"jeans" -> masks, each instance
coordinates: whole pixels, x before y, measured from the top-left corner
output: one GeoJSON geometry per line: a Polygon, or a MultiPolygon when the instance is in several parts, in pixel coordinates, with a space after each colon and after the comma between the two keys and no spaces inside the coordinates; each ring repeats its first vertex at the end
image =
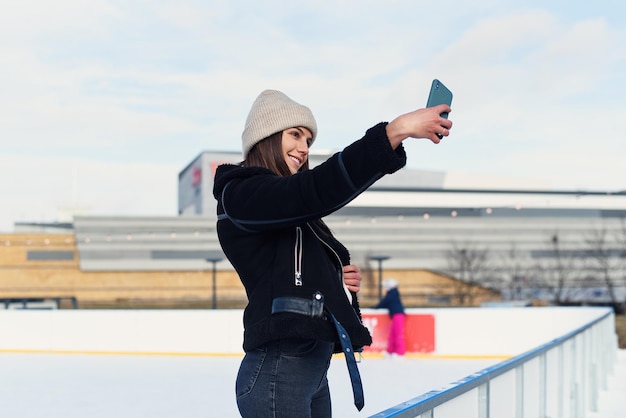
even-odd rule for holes
{"type": "Polygon", "coordinates": [[[236,394],[239,411],[243,418],[253,417],[262,418],[324,418],[331,417],[331,403],[327,377],[327,372],[330,365],[334,343],[309,339],[284,339],[271,342],[255,350],[246,353],[240,367],[236,382],[236,394]]]}

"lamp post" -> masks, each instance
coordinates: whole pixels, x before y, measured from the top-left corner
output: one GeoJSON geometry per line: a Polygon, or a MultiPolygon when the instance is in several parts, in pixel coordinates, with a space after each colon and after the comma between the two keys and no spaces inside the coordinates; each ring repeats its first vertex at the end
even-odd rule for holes
{"type": "Polygon", "coordinates": [[[217,262],[223,261],[223,257],[215,256],[213,257],[206,258],[206,262],[207,261],[212,263],[212,309],[216,309],[217,307],[217,299],[216,276],[216,266],[217,262]]]}
{"type": "Polygon", "coordinates": [[[378,285],[378,293],[379,301],[382,297],[382,262],[390,258],[390,256],[382,255],[373,255],[375,256],[370,256],[369,259],[372,260],[378,261],[378,270],[379,274],[378,285]]]}

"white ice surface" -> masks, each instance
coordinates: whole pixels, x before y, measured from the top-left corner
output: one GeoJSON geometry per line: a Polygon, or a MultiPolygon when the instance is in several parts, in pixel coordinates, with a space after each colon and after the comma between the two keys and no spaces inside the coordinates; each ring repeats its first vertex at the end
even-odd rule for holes
{"type": "MultiPolygon", "coordinates": [[[[187,418],[238,417],[234,396],[234,382],[241,357],[186,357],[95,355],[29,354],[1,353],[0,358],[0,416],[26,418],[56,417],[63,418],[144,418],[187,418]]],[[[366,400],[365,409],[358,414],[352,403],[352,395],[344,359],[336,356],[332,362],[329,374],[334,416],[342,418],[369,416],[431,390],[438,389],[497,362],[493,360],[391,359],[367,358],[360,365],[366,400]]],[[[609,380],[609,390],[600,394],[600,411],[589,418],[604,418],[623,417],[626,401],[626,351],[620,350],[618,364],[609,380]]]]}

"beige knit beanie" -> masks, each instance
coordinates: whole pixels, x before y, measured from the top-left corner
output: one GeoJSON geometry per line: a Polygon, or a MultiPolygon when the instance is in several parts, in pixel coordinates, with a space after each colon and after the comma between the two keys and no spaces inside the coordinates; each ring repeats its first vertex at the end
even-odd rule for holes
{"type": "Polygon", "coordinates": [[[276,133],[289,128],[298,127],[304,127],[310,130],[312,134],[312,139],[311,144],[315,140],[317,133],[317,125],[314,117],[309,108],[292,100],[282,92],[274,90],[265,90],[256,98],[248,115],[242,135],[242,145],[243,157],[246,158],[248,153],[253,146],[262,140],[276,133]]]}

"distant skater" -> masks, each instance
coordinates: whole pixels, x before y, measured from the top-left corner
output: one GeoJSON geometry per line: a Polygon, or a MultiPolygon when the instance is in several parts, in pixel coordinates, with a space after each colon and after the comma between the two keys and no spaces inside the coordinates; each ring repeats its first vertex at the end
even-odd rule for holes
{"type": "Polygon", "coordinates": [[[385,295],[375,307],[377,309],[388,309],[391,320],[391,326],[388,339],[387,352],[390,356],[404,356],[406,352],[406,348],[404,336],[405,313],[398,288],[398,284],[396,280],[389,278],[383,281],[383,288],[387,291],[385,295]]]}

